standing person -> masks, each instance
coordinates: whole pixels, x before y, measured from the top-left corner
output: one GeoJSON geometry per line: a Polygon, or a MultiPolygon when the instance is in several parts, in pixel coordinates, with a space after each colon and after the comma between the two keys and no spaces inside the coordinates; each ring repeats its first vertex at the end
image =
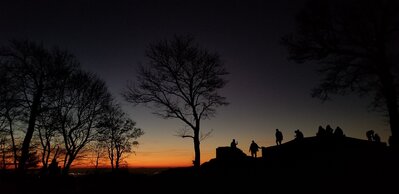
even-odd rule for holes
{"type": "Polygon", "coordinates": [[[236,143],[235,139],[233,139],[230,145],[231,145],[231,148],[237,148],[238,142],[238,140],[236,143]]]}
{"type": "Polygon", "coordinates": [[[296,130],[295,131],[295,140],[300,140],[304,138],[304,136],[302,132],[298,129],[296,130]]]}
{"type": "Polygon", "coordinates": [[[333,130],[331,126],[329,125],[327,125],[326,128],[326,135],[330,136],[333,135],[333,130]]]}
{"type": "Polygon", "coordinates": [[[253,139],[251,145],[250,143],[250,148],[249,150],[251,154],[252,157],[257,158],[257,153],[260,147],[254,142],[254,141],[253,139]]]}
{"type": "Polygon", "coordinates": [[[320,137],[325,136],[326,132],[326,130],[321,126],[319,126],[318,131],[316,134],[316,136],[320,137]]]}
{"type": "Polygon", "coordinates": [[[275,135],[276,139],[276,143],[277,145],[281,145],[282,139],[283,141],[283,136],[282,132],[277,129],[276,130],[275,135]]]}
{"type": "Polygon", "coordinates": [[[338,126],[337,126],[334,132],[334,135],[338,137],[343,137],[344,135],[343,130],[338,126]]]}
{"type": "Polygon", "coordinates": [[[373,141],[374,139],[374,131],[372,130],[368,130],[366,133],[367,138],[369,141],[373,141]]]}

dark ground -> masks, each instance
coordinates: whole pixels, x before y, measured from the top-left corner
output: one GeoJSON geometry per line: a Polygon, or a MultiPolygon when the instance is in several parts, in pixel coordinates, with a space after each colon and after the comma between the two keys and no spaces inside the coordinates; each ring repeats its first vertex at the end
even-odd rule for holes
{"type": "Polygon", "coordinates": [[[254,161],[253,166],[249,168],[234,167],[235,164],[224,168],[218,173],[212,173],[196,174],[193,170],[188,168],[182,169],[172,169],[163,173],[158,175],[120,174],[111,174],[87,175],[75,177],[47,177],[43,178],[33,177],[27,177],[23,178],[14,176],[3,176],[1,182],[1,193],[36,193],[58,193],[62,194],[73,193],[168,193],[379,193],[399,193],[399,185],[397,172],[391,171],[387,169],[371,172],[355,169],[308,170],[302,169],[300,170],[293,165],[292,167],[286,167],[282,172],[280,167],[258,170],[258,161],[254,161]],[[235,168],[232,172],[229,168],[235,168]]]}
{"type": "Polygon", "coordinates": [[[214,159],[203,164],[199,173],[191,168],[177,168],[166,170],[158,174],[140,174],[123,171],[117,174],[105,173],[63,177],[16,176],[12,174],[1,174],[0,179],[0,193],[20,193],[39,194],[56,193],[65,194],[74,193],[78,194],[95,193],[233,193],[313,193],[317,194],[332,193],[366,193],[381,194],[390,193],[395,194],[399,193],[399,161],[397,155],[386,146],[374,145],[369,146],[357,140],[349,138],[335,142],[320,143],[318,139],[310,138],[303,142],[289,142],[279,147],[272,147],[263,150],[263,154],[267,154],[269,157],[255,159],[251,157],[214,159]]]}

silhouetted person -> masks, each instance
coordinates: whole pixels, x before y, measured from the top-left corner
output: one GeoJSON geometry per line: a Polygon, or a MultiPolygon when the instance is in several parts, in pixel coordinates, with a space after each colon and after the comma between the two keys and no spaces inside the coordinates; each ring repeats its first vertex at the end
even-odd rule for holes
{"type": "Polygon", "coordinates": [[[318,131],[316,134],[316,136],[320,136],[318,137],[323,136],[326,134],[326,130],[321,126],[319,126],[318,131]]]}
{"type": "Polygon", "coordinates": [[[327,125],[326,128],[326,135],[332,135],[333,134],[333,130],[330,125],[327,125]]]}
{"type": "Polygon", "coordinates": [[[376,132],[374,135],[374,141],[380,143],[381,141],[380,137],[376,132]]]}
{"type": "Polygon", "coordinates": [[[282,132],[277,129],[276,130],[275,135],[276,139],[276,143],[277,145],[281,145],[282,139],[283,141],[283,136],[282,132]]]}
{"type": "Polygon", "coordinates": [[[298,129],[296,130],[295,131],[295,140],[300,140],[304,138],[304,136],[302,132],[298,129]]]}
{"type": "Polygon", "coordinates": [[[367,139],[370,141],[373,141],[374,137],[374,131],[372,130],[370,130],[366,132],[367,139]]]}
{"type": "Polygon", "coordinates": [[[257,157],[257,153],[260,147],[254,142],[254,141],[253,139],[251,145],[250,143],[250,147],[249,151],[251,152],[251,156],[255,158],[257,157]]]}
{"type": "Polygon", "coordinates": [[[343,130],[338,126],[337,126],[334,132],[334,134],[336,137],[340,137],[344,136],[343,130]]]}
{"type": "Polygon", "coordinates": [[[237,148],[238,142],[235,141],[235,139],[233,139],[230,145],[232,149],[233,148],[237,148]]]}

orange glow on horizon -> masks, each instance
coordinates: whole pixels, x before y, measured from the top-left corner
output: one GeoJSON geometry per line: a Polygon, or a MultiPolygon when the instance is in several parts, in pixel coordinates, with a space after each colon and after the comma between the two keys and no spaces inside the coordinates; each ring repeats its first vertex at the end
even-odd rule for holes
{"type": "MultiPolygon", "coordinates": [[[[120,167],[123,168],[127,166],[129,168],[166,168],[185,167],[189,167],[193,165],[192,160],[193,162],[194,156],[194,151],[189,149],[185,150],[181,150],[148,152],[143,152],[137,151],[136,155],[132,154],[126,158],[123,162],[120,163],[120,167]]],[[[72,164],[71,168],[95,168],[94,163],[88,159],[84,160],[83,159],[76,161],[72,164]]],[[[213,158],[215,158],[215,152],[211,152],[204,149],[201,153],[201,164],[208,161],[213,158]]],[[[99,163],[98,168],[111,168],[108,158],[103,158],[99,163]]],[[[62,162],[59,162],[59,165],[62,165],[62,162]]]]}

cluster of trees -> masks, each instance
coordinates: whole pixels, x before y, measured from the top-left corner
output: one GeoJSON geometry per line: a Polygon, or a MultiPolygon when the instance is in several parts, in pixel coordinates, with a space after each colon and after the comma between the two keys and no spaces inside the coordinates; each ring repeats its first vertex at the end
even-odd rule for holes
{"type": "Polygon", "coordinates": [[[13,167],[22,173],[31,167],[35,167],[40,163],[44,172],[49,165],[49,161],[56,159],[62,161],[63,173],[67,174],[75,159],[88,149],[96,147],[90,145],[99,143],[100,147],[106,148],[112,167],[117,169],[124,155],[132,151],[132,146],[137,145],[137,138],[143,135],[143,131],[126,115],[112,97],[106,86],[105,82],[92,73],[82,70],[78,61],[73,55],[66,51],[58,48],[47,48],[41,44],[28,41],[13,41],[8,45],[0,48],[0,162],[2,169],[13,167]]]}
{"type": "MultiPolygon", "coordinates": [[[[49,161],[56,159],[63,161],[62,170],[64,174],[68,172],[74,160],[81,156],[84,151],[89,150],[94,157],[94,163],[97,168],[102,156],[106,155],[110,162],[111,169],[118,169],[126,154],[132,152],[133,146],[138,145],[137,138],[143,135],[143,130],[135,127],[136,123],[126,115],[112,97],[103,81],[93,74],[82,70],[76,58],[66,51],[57,48],[47,49],[42,45],[27,41],[13,41],[10,45],[0,48],[0,149],[2,169],[12,166],[22,172],[40,162],[44,171],[50,166],[49,161]]],[[[135,84],[129,85],[123,93],[125,100],[135,105],[140,104],[151,104],[157,109],[156,114],[166,118],[178,118],[188,127],[178,133],[181,138],[192,138],[195,152],[194,166],[198,168],[200,164],[200,141],[209,136],[212,131],[202,134],[200,124],[201,120],[212,117],[216,111],[216,107],[227,105],[226,99],[218,94],[218,90],[224,87],[227,82],[223,76],[228,74],[223,65],[217,53],[212,53],[197,45],[192,36],[176,36],[172,39],[160,41],[149,46],[147,53],[148,63],[144,66],[140,66],[135,84]]]]}

